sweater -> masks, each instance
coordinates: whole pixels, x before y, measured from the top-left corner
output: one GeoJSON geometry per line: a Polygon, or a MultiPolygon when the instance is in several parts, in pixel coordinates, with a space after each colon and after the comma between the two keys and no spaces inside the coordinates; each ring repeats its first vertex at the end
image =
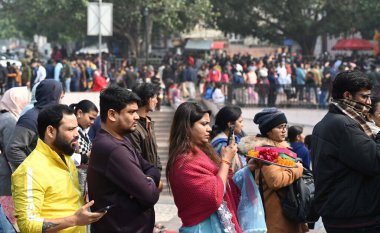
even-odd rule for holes
{"type": "Polygon", "coordinates": [[[169,181],[174,199],[174,201],[178,209],[178,215],[181,219],[184,226],[193,226],[203,221],[208,218],[217,211],[224,199],[227,203],[229,210],[233,214],[232,221],[235,225],[236,232],[241,232],[236,216],[236,207],[230,186],[234,184],[226,185],[226,193],[224,193],[225,189],[222,179],[217,174],[219,170],[218,166],[202,151],[198,148],[195,148],[195,153],[190,152],[182,154],[177,157],[169,174],[169,181]]]}
{"type": "Polygon", "coordinates": [[[160,173],[158,169],[151,165],[138,154],[127,137],[120,141],[103,129],[100,129],[94,140],[89,163],[87,176],[89,196],[91,200],[95,200],[95,204],[90,208],[95,211],[109,205],[115,205],[99,221],[92,224],[92,226],[96,232],[131,233],[139,233],[152,232],[154,227],[155,217],[154,206],[158,200],[159,196],[159,192],[157,188],[160,178],[160,173]]]}

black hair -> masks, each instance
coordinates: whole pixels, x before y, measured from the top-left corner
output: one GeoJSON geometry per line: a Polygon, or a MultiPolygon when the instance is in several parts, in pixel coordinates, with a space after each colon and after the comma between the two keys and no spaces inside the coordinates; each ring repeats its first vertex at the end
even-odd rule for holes
{"type": "Polygon", "coordinates": [[[228,123],[233,123],[238,120],[241,115],[242,115],[242,111],[240,107],[236,106],[224,106],[223,108],[219,110],[215,117],[215,123],[213,127],[212,128],[212,136],[210,137],[214,138],[218,133],[225,131],[228,127],[228,123]]]}
{"type": "MultiPolygon", "coordinates": [[[[170,130],[169,143],[169,155],[168,162],[166,168],[166,176],[168,180],[169,175],[172,168],[177,157],[181,155],[186,152],[195,151],[195,147],[190,140],[191,129],[197,121],[203,118],[205,114],[211,115],[211,111],[207,110],[201,105],[195,102],[183,102],[177,109],[174,114],[172,125],[170,130]]],[[[206,143],[203,145],[195,145],[198,147],[213,161],[218,164],[219,159],[210,143],[206,143]]]]}
{"type": "Polygon", "coordinates": [[[312,140],[312,135],[306,135],[304,141],[305,146],[310,150],[311,150],[312,140]]]}
{"type": "Polygon", "coordinates": [[[140,107],[147,105],[149,101],[149,99],[153,97],[159,93],[159,88],[158,86],[151,83],[141,83],[143,84],[138,84],[135,86],[134,87],[132,91],[141,99],[139,106],[140,107]]]}
{"type": "Polygon", "coordinates": [[[52,105],[46,108],[39,113],[38,116],[37,120],[38,124],[38,130],[39,138],[43,140],[45,139],[45,134],[46,128],[50,125],[54,127],[54,128],[58,130],[59,126],[64,114],[69,115],[75,114],[74,113],[73,109],[72,109],[66,105],[60,104],[55,104],[57,105],[52,105]]]}
{"type": "Polygon", "coordinates": [[[98,113],[99,112],[98,109],[94,103],[89,100],[86,100],[86,99],[77,103],[71,104],[69,107],[74,110],[75,114],[77,114],[78,110],[82,110],[83,113],[89,113],[90,111],[94,111],[98,113]]]}
{"type": "Polygon", "coordinates": [[[370,80],[365,73],[355,70],[353,71],[345,71],[341,72],[338,74],[333,82],[332,93],[332,97],[335,99],[343,99],[343,94],[347,91],[354,95],[359,91],[362,89],[372,90],[372,84],[370,80]]]}
{"type": "Polygon", "coordinates": [[[112,109],[119,113],[120,111],[126,107],[126,105],[133,103],[138,103],[140,102],[140,98],[134,93],[133,92],[123,88],[117,86],[113,86],[105,89],[100,93],[100,112],[101,122],[105,123],[107,118],[108,110],[112,109]]]}
{"type": "Polygon", "coordinates": [[[291,126],[290,128],[289,126],[288,133],[288,138],[289,142],[295,142],[297,140],[297,136],[303,133],[303,127],[299,126],[291,126]]]}

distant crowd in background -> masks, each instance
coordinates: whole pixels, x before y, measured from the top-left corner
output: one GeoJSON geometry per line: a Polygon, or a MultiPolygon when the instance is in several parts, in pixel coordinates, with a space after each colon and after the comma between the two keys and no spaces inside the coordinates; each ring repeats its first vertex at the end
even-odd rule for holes
{"type": "Polygon", "coordinates": [[[334,58],[305,59],[300,55],[292,55],[285,53],[272,54],[261,57],[254,57],[249,54],[239,54],[229,55],[225,53],[207,55],[203,54],[194,54],[174,55],[169,52],[159,62],[139,64],[136,58],[116,58],[111,54],[104,54],[100,63],[98,55],[81,55],[70,58],[64,50],[54,47],[51,57],[46,63],[38,59],[22,60],[21,68],[8,62],[6,67],[0,66],[0,94],[10,88],[18,86],[27,86],[31,88],[37,83],[44,79],[55,79],[63,84],[65,92],[94,91],[99,91],[108,86],[115,85],[131,89],[138,83],[153,83],[161,88],[160,99],[164,99],[164,103],[178,105],[188,98],[193,99],[199,96],[212,101],[218,105],[223,105],[225,102],[242,106],[277,106],[288,103],[326,108],[328,101],[331,96],[330,87],[337,73],[344,70],[359,70],[368,74],[374,85],[375,96],[380,93],[380,74],[376,67],[380,64],[379,58],[366,55],[357,55],[349,57],[341,56],[334,58]]]}

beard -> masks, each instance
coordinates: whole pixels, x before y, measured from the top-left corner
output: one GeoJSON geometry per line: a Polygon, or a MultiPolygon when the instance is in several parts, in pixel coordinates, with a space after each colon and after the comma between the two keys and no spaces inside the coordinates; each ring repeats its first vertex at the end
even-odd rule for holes
{"type": "MultiPolygon", "coordinates": [[[[53,143],[54,147],[60,150],[63,154],[71,156],[74,152],[75,151],[75,147],[72,144],[74,140],[70,142],[68,142],[61,138],[59,134],[58,135],[58,136],[53,143]]],[[[77,140],[76,138],[75,140],[77,140]]]]}

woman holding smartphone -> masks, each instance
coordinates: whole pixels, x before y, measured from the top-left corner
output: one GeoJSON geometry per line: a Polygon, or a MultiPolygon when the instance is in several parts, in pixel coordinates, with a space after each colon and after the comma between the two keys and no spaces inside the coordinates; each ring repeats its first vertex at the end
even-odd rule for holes
{"type": "MultiPolygon", "coordinates": [[[[236,106],[226,106],[220,109],[215,118],[215,123],[212,129],[213,129],[211,139],[211,143],[217,154],[220,155],[221,149],[229,144],[231,140],[234,140],[237,145],[240,140],[240,134],[242,133],[243,125],[242,111],[241,111],[240,107],[236,106]]],[[[244,156],[240,156],[237,152],[232,161],[231,169],[235,172],[240,169],[246,165],[246,161],[244,156]]]]}
{"type": "Polygon", "coordinates": [[[181,219],[183,224],[179,231],[182,233],[242,232],[236,217],[236,201],[234,196],[232,195],[231,188],[234,184],[229,182],[228,175],[232,160],[237,151],[237,145],[233,142],[228,146],[221,149],[220,157],[217,155],[209,142],[211,130],[210,124],[210,111],[204,109],[198,103],[187,102],[180,105],[176,110],[170,132],[169,145],[169,158],[166,170],[166,175],[168,179],[175,203],[178,209],[178,215],[181,219]]]}

